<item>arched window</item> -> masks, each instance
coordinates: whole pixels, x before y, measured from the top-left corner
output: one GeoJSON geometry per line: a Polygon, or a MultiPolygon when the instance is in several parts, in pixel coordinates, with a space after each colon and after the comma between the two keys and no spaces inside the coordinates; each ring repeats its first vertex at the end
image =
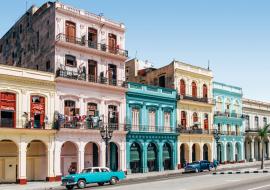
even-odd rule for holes
{"type": "Polygon", "coordinates": [[[195,111],[193,114],[193,121],[194,123],[198,122],[198,115],[195,111]]]}
{"type": "Polygon", "coordinates": [[[181,124],[185,129],[187,125],[186,115],[186,112],[185,111],[181,111],[181,124]]]}
{"type": "Polygon", "coordinates": [[[209,126],[208,114],[204,114],[204,129],[207,130],[208,130],[209,126]]]}
{"type": "Polygon", "coordinates": [[[186,87],[185,82],[182,78],[180,81],[180,95],[185,95],[186,93],[186,87]]]}
{"type": "Polygon", "coordinates": [[[207,85],[205,83],[203,86],[203,98],[207,98],[208,96],[208,92],[207,85]]]}
{"type": "Polygon", "coordinates": [[[193,80],[192,85],[192,97],[197,97],[197,86],[195,82],[193,80]]]}

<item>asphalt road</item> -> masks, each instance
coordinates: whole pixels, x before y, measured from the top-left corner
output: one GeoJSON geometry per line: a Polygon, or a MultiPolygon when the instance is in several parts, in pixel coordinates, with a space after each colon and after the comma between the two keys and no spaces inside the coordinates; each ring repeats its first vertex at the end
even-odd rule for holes
{"type": "Polygon", "coordinates": [[[146,182],[134,184],[121,184],[113,186],[107,185],[102,187],[92,186],[88,189],[95,189],[118,190],[168,190],[166,189],[173,190],[270,190],[270,174],[252,174],[218,175],[213,175],[209,174],[207,175],[197,175],[180,178],[175,178],[163,179],[158,181],[146,182]]]}

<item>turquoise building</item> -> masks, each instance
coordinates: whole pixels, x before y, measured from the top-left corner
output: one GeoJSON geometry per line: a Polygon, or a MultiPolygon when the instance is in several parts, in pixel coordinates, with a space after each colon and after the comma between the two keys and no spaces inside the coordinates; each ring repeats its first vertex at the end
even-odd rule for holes
{"type": "Polygon", "coordinates": [[[214,144],[216,145],[217,160],[223,163],[231,163],[240,162],[244,161],[244,131],[242,109],[242,98],[243,94],[241,88],[221,83],[215,82],[213,84],[213,95],[216,102],[214,116],[214,128],[217,130],[220,137],[218,144],[214,144]]]}
{"type": "Polygon", "coordinates": [[[126,98],[127,104],[126,115],[127,127],[128,131],[126,139],[126,143],[127,169],[128,173],[142,173],[156,171],[160,171],[176,169],[177,165],[177,140],[178,134],[176,131],[176,109],[177,95],[176,90],[135,83],[128,83],[128,89],[126,98]]]}

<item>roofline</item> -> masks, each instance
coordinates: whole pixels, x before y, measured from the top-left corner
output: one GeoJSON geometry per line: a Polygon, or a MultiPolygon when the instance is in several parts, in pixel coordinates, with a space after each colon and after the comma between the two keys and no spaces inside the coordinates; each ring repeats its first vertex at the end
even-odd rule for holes
{"type": "Polygon", "coordinates": [[[183,64],[183,65],[192,67],[198,69],[200,69],[211,72],[213,71],[210,69],[209,70],[205,68],[198,66],[187,63],[181,61],[175,60],[174,59],[171,63],[177,62],[178,63],[183,64]]]}
{"type": "MultiPolygon", "coordinates": [[[[242,92],[242,88],[237,86],[229,85],[224,83],[213,81],[213,84],[219,84],[220,85],[229,87],[241,90],[242,92]]],[[[214,88],[213,87],[213,89],[214,89],[214,88]]]]}

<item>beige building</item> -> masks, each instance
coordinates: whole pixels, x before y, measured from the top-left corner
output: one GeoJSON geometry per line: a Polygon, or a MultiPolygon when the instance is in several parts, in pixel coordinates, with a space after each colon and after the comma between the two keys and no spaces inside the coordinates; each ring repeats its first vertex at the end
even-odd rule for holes
{"type": "Polygon", "coordinates": [[[38,180],[53,180],[55,176],[54,171],[54,138],[56,131],[52,129],[55,106],[55,91],[54,74],[30,70],[26,69],[0,65],[0,149],[0,182],[13,182],[17,181],[21,184],[25,184],[27,181],[38,180]]]}
{"type": "Polygon", "coordinates": [[[181,130],[179,138],[178,149],[179,154],[178,157],[179,164],[184,162],[185,160],[188,162],[205,159],[208,160],[212,160],[214,155],[213,148],[213,116],[214,104],[212,92],[212,88],[213,76],[212,71],[199,67],[177,61],[170,62],[170,64],[158,69],[151,67],[151,64],[145,64],[135,58],[126,62],[126,79],[129,81],[143,83],[163,87],[176,89],[180,95],[177,105],[178,109],[177,114],[177,121],[178,125],[181,130]]]}
{"type": "Polygon", "coordinates": [[[245,157],[246,161],[256,161],[261,160],[262,156],[260,151],[263,145],[264,151],[264,158],[266,159],[270,159],[270,143],[269,145],[270,139],[270,135],[267,139],[266,138],[262,144],[261,140],[258,137],[258,131],[264,126],[269,123],[270,119],[270,103],[248,99],[243,99],[243,113],[245,116],[244,122],[245,130],[245,157]]]}

